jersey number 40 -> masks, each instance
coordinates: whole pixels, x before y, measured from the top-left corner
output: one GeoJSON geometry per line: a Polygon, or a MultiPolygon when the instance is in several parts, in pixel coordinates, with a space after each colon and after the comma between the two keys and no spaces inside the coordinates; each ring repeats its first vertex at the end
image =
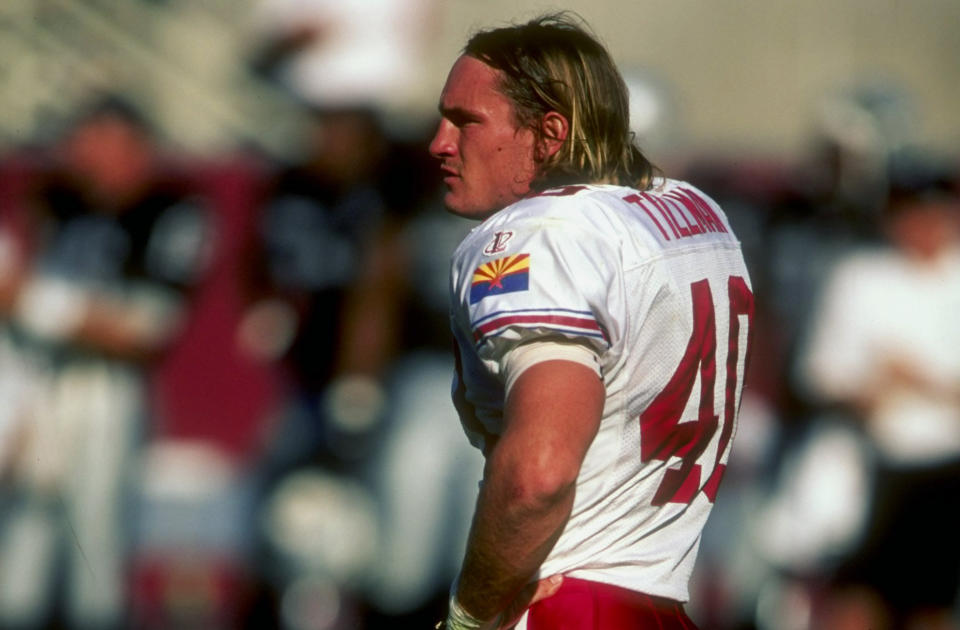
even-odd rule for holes
{"type": "Polygon", "coordinates": [[[669,503],[690,503],[701,490],[710,502],[714,501],[725,467],[723,462],[733,434],[741,382],[739,377],[745,370],[748,347],[741,357],[740,348],[740,316],[746,316],[747,331],[751,330],[754,307],[753,294],[742,277],[732,276],[727,283],[730,310],[726,360],[724,367],[724,393],[722,425],[715,410],[715,386],[717,375],[717,336],[715,310],[710,284],[706,279],[691,284],[693,311],[693,330],[681,361],[667,385],[640,416],[642,461],[681,459],[679,467],[667,468],[653,500],[654,506],[669,503]],[[705,482],[701,484],[702,466],[698,463],[720,426],[721,430],[713,465],[705,482]],[[698,374],[700,385],[699,409],[695,420],[682,417],[690,399],[698,374]]]}

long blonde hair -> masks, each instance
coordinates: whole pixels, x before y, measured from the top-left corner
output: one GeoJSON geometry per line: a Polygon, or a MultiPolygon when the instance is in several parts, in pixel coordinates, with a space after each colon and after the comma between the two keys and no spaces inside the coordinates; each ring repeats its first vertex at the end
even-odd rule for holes
{"type": "Polygon", "coordinates": [[[588,30],[582,20],[567,12],[544,15],[523,24],[480,31],[470,38],[463,52],[501,72],[501,90],[513,102],[518,125],[540,133],[540,122],[546,113],[554,111],[564,116],[569,124],[568,135],[560,150],[542,162],[534,187],[540,189],[563,184],[584,183],[607,183],[627,185],[643,189],[649,188],[656,170],[636,144],[629,125],[629,97],[624,81],[605,47],[588,30]]]}

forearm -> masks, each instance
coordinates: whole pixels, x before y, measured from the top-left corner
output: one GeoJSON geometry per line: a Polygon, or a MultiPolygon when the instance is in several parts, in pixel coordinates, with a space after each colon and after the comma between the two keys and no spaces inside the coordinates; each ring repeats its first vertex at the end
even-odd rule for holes
{"type": "Polygon", "coordinates": [[[458,606],[477,619],[490,620],[506,610],[505,622],[510,622],[538,595],[539,587],[524,589],[535,578],[537,572],[562,533],[573,508],[577,478],[587,450],[598,430],[604,402],[604,389],[596,374],[582,364],[561,360],[549,360],[529,367],[517,379],[507,397],[504,412],[506,429],[496,440],[487,444],[485,474],[456,594],[458,606]]]}
{"type": "Polygon", "coordinates": [[[37,274],[28,279],[16,298],[15,315],[21,327],[39,338],[89,349],[99,354],[128,359],[142,359],[150,357],[166,343],[178,324],[182,305],[178,294],[171,290],[150,286],[129,288],[123,293],[94,290],[62,277],[37,274]]]}
{"type": "Polygon", "coordinates": [[[556,542],[570,515],[574,497],[574,488],[572,484],[548,496],[528,495],[503,468],[489,467],[502,472],[485,479],[478,503],[456,594],[459,602],[470,614],[481,619],[490,619],[502,612],[532,579],[556,542]]]}

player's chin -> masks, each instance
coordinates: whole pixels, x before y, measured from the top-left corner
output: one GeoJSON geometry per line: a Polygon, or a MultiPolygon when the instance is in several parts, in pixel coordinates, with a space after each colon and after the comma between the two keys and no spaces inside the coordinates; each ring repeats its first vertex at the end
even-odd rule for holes
{"type": "Polygon", "coordinates": [[[471,210],[470,205],[465,198],[450,186],[443,198],[443,202],[448,212],[455,215],[467,217],[471,216],[471,210]]]}
{"type": "Polygon", "coordinates": [[[466,211],[457,206],[454,206],[449,204],[445,204],[447,212],[451,214],[459,217],[468,219],[472,219],[476,218],[473,214],[468,211],[466,211]]]}
{"type": "Polygon", "coordinates": [[[453,214],[457,214],[460,207],[457,197],[449,187],[443,198],[443,204],[447,211],[453,214]]]}
{"type": "Polygon", "coordinates": [[[448,212],[457,216],[474,220],[481,220],[485,219],[494,213],[496,204],[492,204],[486,197],[469,194],[462,186],[449,186],[443,198],[443,202],[448,212]]]}

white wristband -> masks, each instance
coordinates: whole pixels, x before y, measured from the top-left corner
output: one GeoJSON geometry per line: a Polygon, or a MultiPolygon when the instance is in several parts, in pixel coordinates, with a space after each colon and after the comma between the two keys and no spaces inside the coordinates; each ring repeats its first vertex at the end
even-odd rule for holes
{"type": "Polygon", "coordinates": [[[498,615],[492,619],[484,621],[473,616],[462,607],[457,599],[456,595],[459,578],[451,588],[449,602],[449,609],[447,619],[444,627],[448,630],[496,630],[500,625],[501,615],[498,615]]]}
{"type": "Polygon", "coordinates": [[[495,630],[499,627],[500,617],[499,615],[493,619],[486,621],[481,620],[473,616],[464,609],[456,599],[455,595],[451,595],[450,599],[448,616],[444,627],[448,630],[495,630]]]}

